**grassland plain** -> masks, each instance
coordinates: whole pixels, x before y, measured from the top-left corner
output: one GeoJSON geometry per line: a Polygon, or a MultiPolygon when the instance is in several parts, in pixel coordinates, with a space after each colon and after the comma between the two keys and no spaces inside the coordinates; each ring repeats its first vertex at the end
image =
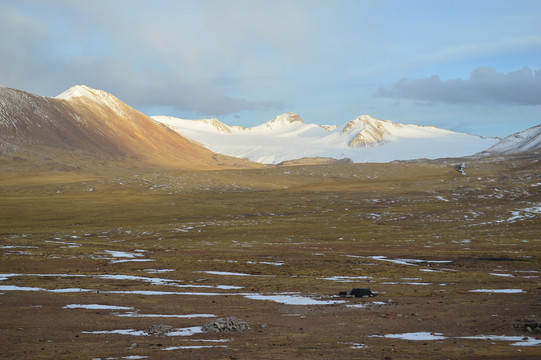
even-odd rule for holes
{"type": "Polygon", "coordinates": [[[459,161],[382,164],[339,164],[237,170],[195,171],[115,167],[53,171],[29,167],[17,172],[15,165],[5,166],[0,174],[0,350],[2,359],[91,359],[95,358],[204,359],[275,359],[279,358],[372,359],[533,359],[541,357],[541,342],[532,325],[540,322],[541,165],[539,155],[466,161],[466,176],[457,171],[459,161]],[[243,332],[202,333],[199,328],[211,319],[233,315],[250,322],[252,330],[243,332]],[[367,286],[379,294],[372,298],[339,298],[337,292],[367,286]],[[144,330],[160,322],[174,329],[161,337],[148,335],[144,330]]]}

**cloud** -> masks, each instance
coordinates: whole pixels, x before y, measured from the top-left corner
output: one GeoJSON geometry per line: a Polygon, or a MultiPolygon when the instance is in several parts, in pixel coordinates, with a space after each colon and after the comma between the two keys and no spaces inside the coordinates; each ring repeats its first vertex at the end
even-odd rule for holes
{"type": "Polygon", "coordinates": [[[163,107],[172,109],[176,111],[189,112],[204,116],[213,116],[233,114],[248,110],[264,111],[283,108],[283,104],[276,101],[255,101],[240,97],[232,97],[225,93],[218,87],[203,81],[191,82],[187,82],[177,78],[154,77],[150,72],[145,79],[140,79],[134,82],[132,87],[118,89],[118,92],[122,91],[130,100],[132,105],[143,107],[163,107]]]}
{"type": "Polygon", "coordinates": [[[203,116],[216,116],[236,113],[247,110],[255,110],[262,111],[281,108],[283,103],[272,101],[255,101],[240,97],[230,96],[213,83],[200,79],[196,81],[190,81],[176,75],[159,71],[149,66],[144,66],[136,69],[130,64],[121,59],[110,57],[90,58],[83,56],[78,56],[70,59],[69,63],[55,65],[49,68],[49,74],[56,74],[58,83],[65,84],[64,88],[71,87],[74,75],[83,84],[110,92],[128,104],[137,108],[161,107],[169,109],[175,112],[188,113],[203,116]]]}
{"type": "MultiPolygon", "coordinates": [[[[115,16],[123,12],[114,3],[100,2],[103,7],[85,2],[60,2],[53,4],[32,3],[39,11],[30,11],[16,3],[0,3],[0,86],[11,86],[42,95],[54,96],[74,85],[83,84],[110,92],[135,108],[162,107],[172,109],[178,112],[206,116],[219,116],[248,110],[264,111],[284,107],[280,101],[265,101],[264,95],[257,98],[252,94],[230,93],[228,87],[216,83],[216,76],[224,71],[223,54],[218,54],[207,39],[196,36],[198,29],[188,21],[181,21],[172,13],[163,20],[172,26],[164,28],[144,17],[153,15],[158,17],[151,6],[142,2],[141,6],[149,11],[129,12],[120,17],[115,16]],[[45,16],[35,16],[37,12],[45,16]]],[[[179,6],[175,4],[175,10],[180,11],[179,6]]]]}
{"type": "Polygon", "coordinates": [[[485,104],[490,103],[532,105],[541,105],[541,70],[533,71],[527,67],[506,74],[500,73],[489,67],[479,67],[472,72],[469,79],[441,80],[438,76],[434,76],[418,80],[402,79],[389,88],[381,87],[377,90],[376,96],[408,99],[429,102],[435,102],[457,104],[485,104]]]}
{"type": "Polygon", "coordinates": [[[16,83],[19,79],[27,74],[30,78],[34,78],[39,71],[34,71],[29,74],[29,69],[36,67],[34,59],[42,54],[44,49],[41,45],[47,39],[48,29],[41,23],[34,19],[23,16],[15,9],[9,5],[0,3],[0,85],[7,85],[11,83],[16,83]]]}

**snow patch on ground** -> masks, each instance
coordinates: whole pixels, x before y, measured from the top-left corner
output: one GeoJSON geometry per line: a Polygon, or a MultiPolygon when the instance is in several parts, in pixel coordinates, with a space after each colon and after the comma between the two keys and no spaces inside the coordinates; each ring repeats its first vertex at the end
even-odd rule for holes
{"type": "Polygon", "coordinates": [[[423,286],[432,285],[432,283],[416,282],[383,282],[380,284],[389,285],[421,285],[423,286]]]}
{"type": "Polygon", "coordinates": [[[507,224],[533,219],[539,218],[541,214],[541,204],[537,204],[531,207],[511,211],[510,215],[508,218],[475,224],[476,226],[485,225],[490,225],[507,224]]]}
{"type": "Polygon", "coordinates": [[[139,258],[144,256],[144,250],[136,250],[133,252],[116,251],[108,250],[104,251],[109,254],[113,258],[110,263],[114,263],[137,262],[143,262],[154,261],[154,259],[149,259],[139,258]]]}
{"type": "Polygon", "coordinates": [[[117,306],[110,305],[92,304],[70,304],[63,307],[65,309],[77,309],[98,310],[133,310],[133,307],[117,306]]]}
{"type": "Polygon", "coordinates": [[[487,335],[476,335],[478,336],[460,337],[460,339],[488,340],[493,341],[506,341],[513,342],[510,346],[534,346],[541,345],[541,339],[537,339],[533,337],[513,336],[488,335],[487,335]]]}
{"type": "MultiPolygon", "coordinates": [[[[456,339],[479,340],[502,341],[514,342],[510,346],[536,346],[541,344],[541,339],[537,339],[533,337],[513,336],[487,335],[475,335],[477,336],[456,337],[456,339]]],[[[442,333],[426,332],[412,332],[410,333],[378,335],[373,335],[369,337],[379,337],[395,339],[415,341],[420,341],[443,340],[449,338],[442,333]]]]}
{"type": "Polygon", "coordinates": [[[39,292],[43,292],[62,293],[85,292],[94,292],[95,290],[77,288],[55,289],[49,289],[34,287],[29,287],[13,285],[0,285],[0,291],[18,291],[39,292]]]}
{"type": "Polygon", "coordinates": [[[469,292],[480,293],[504,293],[509,294],[522,293],[526,293],[526,291],[522,289],[477,289],[473,290],[469,290],[469,292]]]}
{"type": "Polygon", "coordinates": [[[516,276],[512,274],[500,273],[491,273],[489,274],[493,276],[506,277],[513,277],[516,276]]]}
{"type": "Polygon", "coordinates": [[[379,337],[395,339],[415,341],[422,341],[443,340],[448,338],[441,333],[425,332],[412,332],[410,333],[393,334],[379,335],[373,335],[370,337],[379,337]]]}
{"type": "MultiPolygon", "coordinates": [[[[25,276],[34,277],[83,277],[96,278],[105,280],[136,281],[158,286],[173,286],[179,288],[212,288],[226,290],[242,289],[242,286],[226,285],[207,285],[185,284],[179,284],[183,281],[178,280],[159,278],[117,274],[90,275],[78,274],[12,274],[0,274],[0,281],[4,281],[14,277],[25,276]]],[[[73,292],[77,291],[92,292],[97,291],[90,289],[48,289],[33,287],[5,286],[5,291],[38,291],[61,292],[73,292]]],[[[131,292],[143,292],[147,294],[154,294],[155,292],[148,290],[135,290],[131,292]]],[[[167,293],[176,294],[173,292],[167,292],[159,291],[159,294],[167,293]]],[[[176,293],[179,294],[186,294],[184,293],[176,293]]]]}
{"type": "Polygon", "coordinates": [[[116,315],[116,316],[121,317],[133,317],[156,318],[207,318],[216,317],[216,315],[212,314],[179,314],[181,315],[173,314],[141,314],[137,312],[127,312],[129,313],[117,314],[116,315]]]}
{"type": "Polygon", "coordinates": [[[142,270],[148,273],[151,274],[163,273],[176,271],[175,270],[175,269],[144,269],[142,270]]]}
{"type": "Polygon", "coordinates": [[[338,300],[320,300],[298,295],[284,295],[280,294],[274,295],[248,294],[243,296],[246,298],[256,300],[266,300],[288,305],[306,305],[304,306],[313,305],[327,305],[343,303],[346,301],[338,300]]]}
{"type": "Polygon", "coordinates": [[[46,243],[54,243],[58,244],[67,245],[68,248],[79,247],[81,246],[81,244],[72,242],[68,242],[55,240],[45,240],[46,243]]]}
{"type": "MultiPolygon", "coordinates": [[[[119,329],[115,330],[111,330],[89,331],[81,331],[85,334],[104,335],[117,334],[123,335],[138,336],[152,336],[148,332],[144,330],[126,329],[119,329]]],[[[202,333],[202,327],[191,327],[174,329],[170,331],[165,334],[167,336],[190,336],[198,333],[202,333]]]]}
{"type": "Polygon", "coordinates": [[[389,259],[385,256],[371,256],[367,258],[369,258],[375,260],[392,262],[393,263],[403,265],[416,265],[420,263],[433,263],[437,264],[452,263],[452,261],[450,260],[431,260],[409,259],[389,259]]]}
{"type": "Polygon", "coordinates": [[[232,272],[214,271],[198,271],[200,272],[209,274],[214,275],[233,276],[271,276],[269,275],[257,275],[244,273],[232,272]]]}
{"type": "Polygon", "coordinates": [[[184,349],[196,349],[215,348],[228,348],[228,346],[224,345],[187,345],[185,346],[174,346],[163,348],[164,351],[168,351],[184,349]]]}
{"type": "Polygon", "coordinates": [[[267,265],[280,266],[284,265],[284,262],[277,262],[259,261],[248,261],[245,263],[252,264],[262,264],[267,265]]]}
{"type": "Polygon", "coordinates": [[[338,282],[354,282],[358,280],[363,280],[372,279],[372,277],[368,276],[331,276],[333,277],[320,278],[320,279],[333,281],[338,282]]]}
{"type": "Polygon", "coordinates": [[[105,252],[109,254],[111,256],[117,258],[132,258],[145,256],[142,253],[138,252],[127,252],[119,251],[105,250],[105,252]]]}

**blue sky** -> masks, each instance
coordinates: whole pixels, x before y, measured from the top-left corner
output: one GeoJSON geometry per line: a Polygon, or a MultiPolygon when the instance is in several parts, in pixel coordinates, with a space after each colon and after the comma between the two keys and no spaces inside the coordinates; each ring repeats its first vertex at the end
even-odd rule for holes
{"type": "Polygon", "coordinates": [[[230,125],[255,126],[285,112],[298,112],[307,123],[343,124],[363,113],[401,123],[429,125],[486,136],[505,136],[541,123],[541,1],[511,0],[428,1],[420,0],[254,0],[144,1],[0,0],[0,86],[13,87],[45,96],[55,96],[73,85],[82,84],[108,91],[147,115],[166,115],[187,118],[215,117],[230,125]]]}

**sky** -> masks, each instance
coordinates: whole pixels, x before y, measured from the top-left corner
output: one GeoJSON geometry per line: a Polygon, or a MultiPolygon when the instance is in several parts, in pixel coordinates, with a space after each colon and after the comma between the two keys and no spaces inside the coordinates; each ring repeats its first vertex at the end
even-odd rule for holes
{"type": "Polygon", "coordinates": [[[63,0],[0,0],[0,86],[13,87],[43,96],[55,96],[77,84],[107,91],[147,115],[165,115],[188,119],[215,118],[230,125],[256,126],[286,112],[297,112],[306,123],[342,125],[362,114],[406,124],[430,125],[483,136],[505,136],[541,123],[541,0],[455,0],[451,1],[397,0],[102,0],[83,1],[63,0]]]}

